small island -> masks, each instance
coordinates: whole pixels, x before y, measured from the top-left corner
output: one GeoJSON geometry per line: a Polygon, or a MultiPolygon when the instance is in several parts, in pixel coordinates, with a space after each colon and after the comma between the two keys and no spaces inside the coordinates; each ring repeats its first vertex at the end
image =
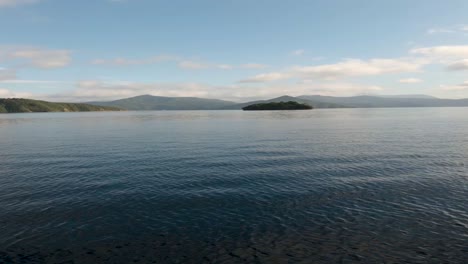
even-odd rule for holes
{"type": "Polygon", "coordinates": [[[99,106],[80,103],[55,103],[37,100],[16,98],[10,98],[4,99],[0,98],[0,113],[21,113],[44,112],[78,112],[101,111],[122,111],[122,109],[115,107],[99,106]]]}
{"type": "Polygon", "coordinates": [[[262,103],[254,104],[241,108],[245,111],[252,111],[271,110],[309,110],[314,108],[311,105],[303,104],[293,101],[289,101],[287,102],[276,102],[262,103]]]}

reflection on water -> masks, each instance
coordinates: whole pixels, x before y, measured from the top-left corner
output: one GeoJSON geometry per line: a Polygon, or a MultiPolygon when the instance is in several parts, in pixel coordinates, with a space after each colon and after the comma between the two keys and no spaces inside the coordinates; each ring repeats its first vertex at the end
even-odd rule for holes
{"type": "Polygon", "coordinates": [[[235,111],[179,111],[92,113],[0,114],[0,262],[62,262],[155,263],[231,263],[362,262],[463,263],[468,255],[468,175],[466,166],[468,155],[468,118],[463,108],[423,108],[419,109],[335,109],[304,111],[249,112],[235,111]]]}

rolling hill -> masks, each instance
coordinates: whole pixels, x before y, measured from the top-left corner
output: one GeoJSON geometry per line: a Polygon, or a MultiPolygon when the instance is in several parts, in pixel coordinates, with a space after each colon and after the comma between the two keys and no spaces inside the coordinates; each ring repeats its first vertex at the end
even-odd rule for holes
{"type": "Polygon", "coordinates": [[[114,107],[100,106],[78,103],[56,103],[37,100],[27,99],[0,99],[0,113],[16,113],[39,112],[76,112],[99,111],[120,111],[121,109],[114,107]]]}
{"type": "Polygon", "coordinates": [[[70,112],[93,111],[145,110],[240,110],[247,106],[257,104],[274,103],[294,101],[302,104],[306,104],[316,108],[380,108],[403,107],[468,107],[468,99],[442,99],[424,95],[367,96],[338,97],[315,95],[304,95],[296,97],[288,96],[287,95],[271,99],[253,101],[242,103],[238,103],[222,100],[191,97],[166,97],[146,95],[111,101],[80,103],[57,103],[28,99],[0,99],[0,113],[44,112],[70,112]]]}
{"type": "Polygon", "coordinates": [[[214,99],[208,99],[192,97],[167,97],[147,95],[143,95],[139,96],[112,101],[102,102],[89,102],[87,104],[117,107],[129,110],[213,110],[222,109],[227,106],[235,104],[234,102],[214,99]]]}
{"type": "Polygon", "coordinates": [[[296,97],[288,96],[287,95],[271,99],[237,103],[229,101],[191,97],[166,97],[145,95],[129,98],[104,102],[90,102],[87,104],[117,107],[129,110],[239,110],[249,105],[266,103],[295,101],[302,104],[308,104],[315,108],[371,108],[406,107],[459,107],[468,106],[468,99],[440,99],[435,97],[424,95],[404,95],[382,96],[364,96],[338,97],[315,95],[304,95],[296,97]]]}

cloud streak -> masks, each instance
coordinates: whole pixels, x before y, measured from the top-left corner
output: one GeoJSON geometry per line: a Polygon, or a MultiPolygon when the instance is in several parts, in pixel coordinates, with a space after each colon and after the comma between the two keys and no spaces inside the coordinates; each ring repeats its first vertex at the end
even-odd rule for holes
{"type": "Polygon", "coordinates": [[[13,70],[0,68],[0,81],[13,80],[15,80],[17,78],[16,71],[13,70]]]}
{"type": "Polygon", "coordinates": [[[468,33],[468,25],[455,25],[457,26],[443,27],[436,27],[428,29],[426,32],[429,35],[448,34],[462,33],[460,34],[468,33]]]}
{"type": "Polygon", "coordinates": [[[295,56],[300,56],[304,55],[305,51],[306,50],[300,49],[296,50],[295,50],[290,53],[295,56]]]}
{"type": "Polygon", "coordinates": [[[177,57],[170,55],[158,55],[160,56],[156,56],[146,59],[131,59],[125,58],[103,59],[96,59],[91,62],[92,64],[97,65],[119,66],[145,65],[171,61],[177,61],[181,59],[177,57]]]}
{"type": "Polygon", "coordinates": [[[24,92],[14,92],[4,88],[0,88],[0,98],[29,98],[33,97],[33,95],[32,93],[24,92]]]}
{"type": "Polygon", "coordinates": [[[439,63],[445,65],[447,71],[457,71],[468,70],[468,45],[447,45],[445,46],[438,46],[419,48],[411,50],[410,53],[418,55],[422,55],[427,57],[431,59],[435,63],[439,63]]]}
{"type": "Polygon", "coordinates": [[[0,47],[0,58],[1,58],[8,63],[19,63],[24,66],[37,68],[42,69],[47,69],[62,68],[68,66],[71,62],[71,51],[67,50],[62,50],[46,49],[30,47],[0,47]]]}
{"type": "Polygon", "coordinates": [[[267,73],[256,75],[250,78],[238,81],[241,83],[254,83],[269,82],[283,80],[287,79],[292,78],[292,74],[288,73],[276,72],[270,72],[272,73],[267,73]]]}
{"type": "Polygon", "coordinates": [[[466,81],[462,83],[457,85],[441,85],[440,88],[444,91],[463,91],[468,90],[468,81],[466,81]]]}
{"type": "Polygon", "coordinates": [[[82,102],[100,100],[113,100],[147,94],[158,96],[185,97],[193,97],[212,98],[239,101],[245,101],[246,98],[253,99],[263,99],[286,95],[296,96],[308,94],[339,95],[347,95],[366,94],[379,92],[385,90],[380,86],[341,82],[327,82],[305,81],[291,84],[287,86],[279,84],[270,84],[252,86],[243,84],[233,85],[213,85],[187,82],[185,83],[147,83],[122,81],[116,82],[106,82],[98,80],[84,80],[77,83],[74,89],[66,92],[48,95],[34,95],[37,98],[54,101],[74,101],[82,102]]]}
{"type": "Polygon", "coordinates": [[[270,66],[265,64],[251,63],[246,63],[248,64],[244,64],[240,66],[240,68],[247,69],[264,69],[269,67],[270,66]]]}
{"type": "Polygon", "coordinates": [[[324,79],[333,79],[343,77],[368,76],[379,75],[390,73],[413,72],[419,72],[424,63],[421,61],[402,59],[373,59],[369,60],[349,59],[335,64],[329,64],[316,66],[298,67],[293,68],[293,71],[299,74],[299,75],[324,79]]]}
{"type": "Polygon", "coordinates": [[[161,63],[166,62],[176,62],[179,68],[187,70],[215,69],[227,70],[240,69],[264,69],[269,67],[269,65],[257,63],[248,63],[239,65],[235,65],[224,63],[219,64],[215,63],[207,62],[196,60],[185,59],[179,56],[169,55],[160,55],[147,58],[135,59],[119,57],[110,59],[96,59],[91,61],[91,64],[95,65],[108,66],[128,66],[149,65],[161,63]]]}
{"type": "Polygon", "coordinates": [[[413,54],[414,54],[427,56],[437,58],[459,58],[461,57],[468,58],[468,45],[447,45],[445,46],[438,46],[419,48],[413,49],[409,52],[413,54]]]}
{"type": "Polygon", "coordinates": [[[417,72],[421,70],[421,67],[427,64],[427,60],[407,59],[374,59],[368,60],[352,59],[348,59],[337,63],[312,66],[296,66],[280,72],[273,72],[260,74],[240,81],[244,83],[253,82],[267,82],[290,79],[292,78],[307,79],[311,79],[334,80],[347,77],[372,76],[393,73],[417,72]]]}
{"type": "Polygon", "coordinates": [[[406,79],[401,79],[400,78],[399,83],[410,84],[420,83],[423,82],[421,79],[415,78],[404,78],[406,79]]]}
{"type": "Polygon", "coordinates": [[[184,60],[184,61],[179,62],[178,66],[180,67],[178,68],[185,69],[196,70],[205,69],[210,67],[210,65],[206,63],[193,61],[188,60],[184,60]]]}
{"type": "Polygon", "coordinates": [[[468,59],[464,59],[462,60],[456,61],[448,64],[447,67],[448,70],[453,71],[457,71],[468,70],[468,59]]]}

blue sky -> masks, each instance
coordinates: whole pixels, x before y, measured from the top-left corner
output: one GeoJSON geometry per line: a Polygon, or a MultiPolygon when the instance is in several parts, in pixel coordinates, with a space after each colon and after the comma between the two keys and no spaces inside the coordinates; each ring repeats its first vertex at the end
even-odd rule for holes
{"type": "Polygon", "coordinates": [[[243,0],[232,1],[212,0],[186,1],[130,0],[104,0],[74,1],[52,0],[0,0],[0,97],[25,97],[61,101],[107,100],[145,94],[168,96],[192,96],[238,100],[290,95],[315,94],[342,96],[365,94],[427,94],[445,98],[468,98],[468,0],[437,1],[433,0],[413,0],[382,1],[368,0],[346,1],[329,0],[325,1],[243,0]]]}

